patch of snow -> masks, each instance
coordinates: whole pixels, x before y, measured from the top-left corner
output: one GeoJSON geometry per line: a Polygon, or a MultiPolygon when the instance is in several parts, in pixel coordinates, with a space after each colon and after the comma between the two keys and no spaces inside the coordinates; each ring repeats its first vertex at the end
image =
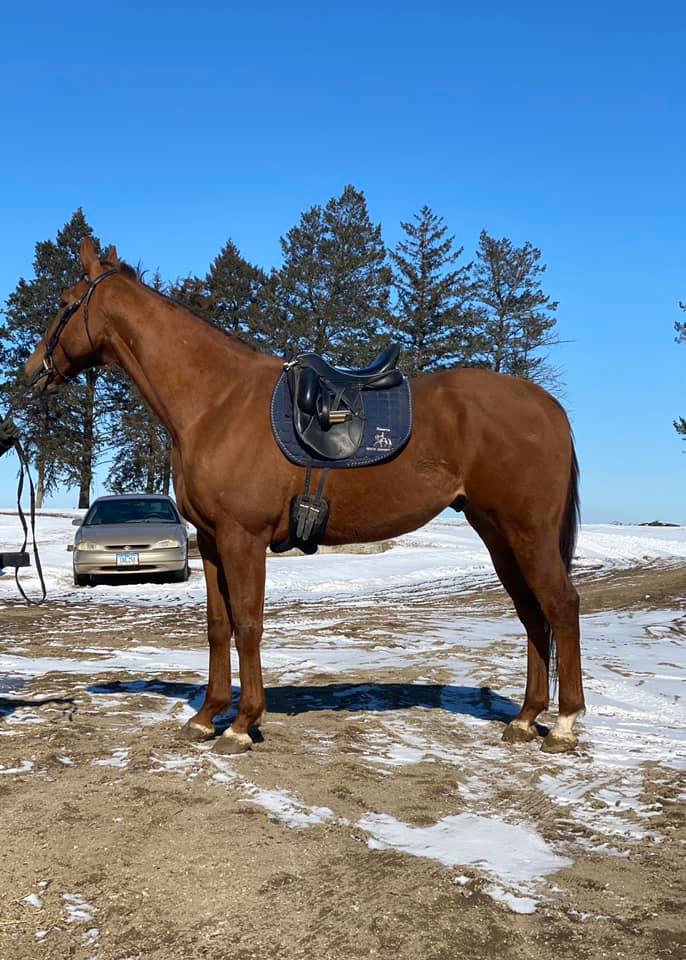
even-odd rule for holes
{"type": "Polygon", "coordinates": [[[430,827],[414,827],[385,814],[368,813],[358,823],[359,827],[369,833],[368,846],[372,849],[394,849],[410,855],[436,860],[446,866],[474,865],[494,881],[485,891],[495,899],[501,900],[518,912],[532,912],[536,906],[536,886],[545,876],[570,865],[572,861],[555,853],[540,835],[528,825],[508,823],[497,817],[485,817],[470,813],[446,817],[430,827]]]}
{"type": "Polygon", "coordinates": [[[86,923],[90,922],[98,911],[96,907],[90,904],[79,894],[63,894],[62,898],[65,902],[68,923],[86,923]]]}
{"type": "Polygon", "coordinates": [[[22,760],[19,767],[7,768],[0,764],[0,775],[20,774],[30,772],[34,766],[34,761],[30,760],[22,760]]]}
{"type": "Polygon", "coordinates": [[[41,895],[36,893],[31,893],[22,899],[22,902],[26,904],[34,907],[37,909],[43,909],[43,899],[41,895]]]}
{"type": "Polygon", "coordinates": [[[92,765],[105,766],[110,766],[120,768],[124,768],[128,766],[128,749],[122,747],[114,750],[111,757],[91,760],[92,765]]]}
{"type": "Polygon", "coordinates": [[[309,806],[301,801],[297,796],[285,790],[269,790],[253,787],[254,795],[239,802],[259,805],[269,812],[271,818],[284,822],[288,826],[294,828],[301,828],[308,827],[334,819],[333,813],[330,808],[323,806],[309,806]]]}

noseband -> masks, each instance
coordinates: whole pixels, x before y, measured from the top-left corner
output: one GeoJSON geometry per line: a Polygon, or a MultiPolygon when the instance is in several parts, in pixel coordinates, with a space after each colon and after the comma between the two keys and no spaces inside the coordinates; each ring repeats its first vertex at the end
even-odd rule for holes
{"type": "Polygon", "coordinates": [[[32,377],[29,385],[32,386],[42,379],[48,377],[54,373],[59,374],[65,381],[69,379],[59,369],[55,363],[54,356],[54,351],[58,344],[61,336],[69,321],[83,304],[84,312],[84,322],[87,335],[91,345],[95,349],[90,333],[88,322],[88,308],[91,297],[96,287],[103,281],[109,277],[120,272],[118,269],[111,269],[102,273],[95,279],[88,282],[87,288],[81,296],[66,308],[49,340],[46,345],[42,368],[32,377]]]}

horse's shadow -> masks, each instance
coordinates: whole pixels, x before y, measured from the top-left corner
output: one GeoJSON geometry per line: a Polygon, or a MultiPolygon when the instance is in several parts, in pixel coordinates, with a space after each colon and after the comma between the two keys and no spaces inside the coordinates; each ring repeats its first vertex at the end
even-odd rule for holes
{"type": "Polygon", "coordinates": [[[19,709],[26,708],[34,708],[46,705],[54,704],[69,707],[74,707],[76,701],[72,698],[56,697],[37,699],[31,699],[11,698],[0,696],[0,719],[4,719],[19,709]]]}
{"type": "Polygon", "coordinates": [[[58,705],[73,708],[75,703],[74,697],[49,697],[25,699],[17,694],[30,684],[31,678],[19,675],[2,673],[0,677],[0,721],[11,715],[16,711],[25,708],[35,708],[47,705],[58,705]]]}
{"type": "MultiPolygon", "coordinates": [[[[475,687],[420,683],[335,683],[317,686],[288,686],[273,687],[266,690],[267,709],[269,713],[291,716],[315,711],[380,712],[404,710],[414,708],[447,710],[451,714],[507,724],[518,715],[519,707],[515,702],[486,687],[475,687]]],[[[173,681],[145,680],[103,682],[90,685],[86,690],[92,694],[150,694],[186,701],[195,711],[199,710],[204,700],[206,686],[173,681]]],[[[235,708],[215,720],[220,730],[229,725],[235,715],[235,708]]],[[[238,687],[233,687],[233,703],[237,704],[240,691],[238,687]]]]}

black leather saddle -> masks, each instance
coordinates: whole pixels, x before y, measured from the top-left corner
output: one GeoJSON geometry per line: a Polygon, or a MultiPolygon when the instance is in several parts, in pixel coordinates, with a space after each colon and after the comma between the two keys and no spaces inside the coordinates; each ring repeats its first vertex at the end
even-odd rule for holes
{"type": "Polygon", "coordinates": [[[270,413],[273,434],[279,447],[290,461],[306,469],[304,494],[293,497],[291,504],[289,534],[285,540],[271,545],[272,551],[277,553],[295,547],[306,553],[314,553],[324,534],[329,512],[329,503],[323,496],[328,470],[370,466],[389,460],[401,452],[410,437],[412,428],[412,403],[408,380],[397,368],[400,347],[395,344],[385,350],[370,367],[359,369],[336,368],[315,353],[303,354],[286,363],[273,392],[270,413]],[[313,494],[311,490],[312,470],[321,469],[318,489],[313,494]]]}
{"type": "MultiPolygon", "coordinates": [[[[348,461],[360,450],[368,418],[368,407],[376,409],[379,405],[374,403],[371,395],[406,386],[406,379],[397,367],[400,347],[396,344],[385,349],[371,366],[356,371],[333,366],[315,353],[305,353],[286,364],[286,374],[292,405],[293,426],[298,439],[306,451],[325,461],[348,461]]],[[[393,437],[384,435],[392,430],[391,424],[378,423],[382,431],[376,438],[375,452],[390,455],[397,452],[398,446],[393,437]]]]}

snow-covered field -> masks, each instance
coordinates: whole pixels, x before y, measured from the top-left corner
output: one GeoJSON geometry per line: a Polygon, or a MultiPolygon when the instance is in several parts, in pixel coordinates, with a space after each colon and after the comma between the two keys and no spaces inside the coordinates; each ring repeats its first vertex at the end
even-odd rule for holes
{"type": "MultiPolygon", "coordinates": [[[[543,756],[534,744],[506,748],[500,741],[503,723],[515,715],[525,680],[525,648],[518,620],[474,603],[460,611],[460,590],[481,588],[484,596],[496,585],[488,554],[469,527],[461,519],[443,516],[381,553],[268,559],[267,624],[263,657],[267,685],[274,690],[269,715],[288,725],[294,688],[302,688],[309,714],[307,762],[334,762],[341,750],[331,710],[347,711],[354,725],[354,761],[393,785],[429,763],[452,783],[452,799],[427,826],[404,821],[390,802],[353,817],[322,784],[319,793],[310,774],[295,786],[264,786],[241,773],[241,760],[213,755],[208,745],[189,746],[155,755],[150,769],[159,775],[205,779],[297,831],[321,824],[361,835],[371,851],[390,850],[433,860],[455,871],[453,883],[468,888],[474,884],[516,912],[530,913],[559,890],[550,877],[585,855],[626,858],[641,844],[660,845],[667,839],[661,819],[677,782],[686,765],[686,705],[681,693],[686,674],[686,587],[671,609],[604,610],[581,618],[588,713],[580,724],[581,746],[574,755],[543,756]],[[456,597],[453,610],[431,602],[456,597]]],[[[33,680],[49,682],[52,695],[76,693],[104,716],[134,710],[141,725],[184,720],[197,709],[206,672],[206,650],[182,641],[191,623],[198,633],[205,590],[198,560],[188,584],[101,585],[91,590],[73,589],[67,544],[74,536],[69,517],[40,516],[39,541],[50,597],[65,612],[58,636],[46,629],[39,654],[31,653],[32,638],[6,630],[0,649],[0,694],[26,690],[33,680]],[[153,632],[159,623],[160,642],[140,642],[136,628],[153,632]]],[[[658,570],[686,563],[686,529],[587,525],[582,528],[575,563],[587,576],[653,565],[658,570]]],[[[36,776],[41,768],[31,755],[30,729],[47,722],[40,712],[26,708],[8,715],[5,736],[24,735],[25,751],[0,774],[36,776]]],[[[114,767],[123,776],[129,764],[129,746],[123,742],[88,763],[114,767]]],[[[15,549],[20,541],[15,518],[0,514],[0,545],[15,549]]],[[[12,579],[0,579],[0,618],[16,595],[12,579]]],[[[29,589],[36,587],[34,574],[24,575],[29,589]]]]}
{"type": "MultiPolygon", "coordinates": [[[[464,520],[454,515],[442,515],[420,530],[396,539],[393,549],[382,554],[329,554],[322,556],[287,558],[268,556],[267,604],[281,604],[301,600],[344,599],[346,603],[367,602],[374,596],[431,596],[463,587],[495,584],[495,575],[485,546],[464,520]]],[[[581,527],[575,562],[576,569],[587,572],[629,568],[651,562],[686,562],[686,527],[650,527],[589,524],[581,527]]],[[[74,529],[70,523],[77,512],[55,515],[48,511],[37,518],[38,545],[50,597],[62,601],[83,598],[83,591],[72,588],[71,557],[66,546],[73,542],[74,529]]],[[[93,592],[102,602],[135,605],[174,603],[204,603],[205,595],[202,577],[195,576],[186,584],[98,585],[93,592]]],[[[22,540],[19,523],[11,508],[0,509],[0,550],[17,550],[22,540]]],[[[8,577],[0,580],[0,599],[15,596],[15,587],[8,577]]],[[[34,568],[21,572],[28,589],[37,585],[34,568]]],[[[191,561],[193,570],[202,571],[200,560],[191,561]]]]}

